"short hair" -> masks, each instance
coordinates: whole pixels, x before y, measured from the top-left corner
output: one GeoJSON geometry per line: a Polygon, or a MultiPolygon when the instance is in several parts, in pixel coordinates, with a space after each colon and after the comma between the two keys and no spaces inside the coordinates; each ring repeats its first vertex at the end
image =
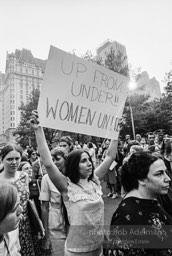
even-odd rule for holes
{"type": "Polygon", "coordinates": [[[17,192],[18,194],[16,187],[15,187],[9,183],[0,181],[0,222],[2,222],[5,217],[12,211],[17,201],[17,192]]]}
{"type": "Polygon", "coordinates": [[[81,149],[76,149],[69,153],[66,164],[66,169],[65,173],[68,178],[75,184],[77,184],[79,181],[80,180],[79,165],[82,153],[86,153],[89,157],[89,159],[92,164],[92,173],[89,178],[90,181],[93,178],[94,166],[91,158],[88,152],[88,151],[81,149]]]}
{"type": "Polygon", "coordinates": [[[63,136],[61,137],[59,142],[66,142],[70,147],[72,151],[73,149],[73,141],[71,137],[69,136],[63,136]]]}
{"type": "Polygon", "coordinates": [[[51,155],[53,156],[60,155],[61,156],[66,160],[68,156],[68,152],[64,149],[66,148],[60,147],[55,147],[55,148],[51,150],[51,155]]]}
{"type": "Polygon", "coordinates": [[[140,134],[136,134],[136,137],[139,137],[141,140],[141,135],[140,134]]]}
{"type": "Polygon", "coordinates": [[[142,151],[144,152],[139,152],[133,153],[127,162],[126,161],[122,167],[121,174],[121,180],[122,186],[123,186],[125,191],[128,192],[132,190],[133,189],[137,189],[139,184],[138,181],[146,178],[148,174],[151,164],[155,162],[156,160],[161,159],[156,155],[150,153],[150,152],[142,151]]]}
{"type": "Polygon", "coordinates": [[[2,149],[0,155],[2,160],[5,158],[8,153],[12,151],[16,151],[19,152],[21,157],[22,157],[22,155],[23,149],[22,151],[21,147],[14,143],[9,143],[5,145],[2,149]]]}

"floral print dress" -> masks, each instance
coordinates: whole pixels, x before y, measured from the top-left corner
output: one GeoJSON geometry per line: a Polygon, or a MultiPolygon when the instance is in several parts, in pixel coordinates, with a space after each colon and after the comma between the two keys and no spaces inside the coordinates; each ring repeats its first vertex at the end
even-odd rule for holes
{"type": "Polygon", "coordinates": [[[35,256],[32,238],[31,233],[30,223],[28,215],[28,210],[27,203],[29,199],[29,181],[28,176],[25,172],[21,171],[19,177],[16,181],[12,182],[11,182],[17,189],[19,194],[21,206],[23,207],[23,217],[20,222],[19,227],[19,238],[21,249],[21,255],[24,256],[35,256]]]}
{"type": "Polygon", "coordinates": [[[107,255],[126,256],[132,255],[139,256],[168,256],[172,255],[172,228],[170,228],[172,224],[172,219],[165,211],[160,205],[157,200],[146,199],[142,199],[135,197],[129,197],[122,200],[119,206],[115,212],[112,217],[109,241],[107,245],[107,255]]]}

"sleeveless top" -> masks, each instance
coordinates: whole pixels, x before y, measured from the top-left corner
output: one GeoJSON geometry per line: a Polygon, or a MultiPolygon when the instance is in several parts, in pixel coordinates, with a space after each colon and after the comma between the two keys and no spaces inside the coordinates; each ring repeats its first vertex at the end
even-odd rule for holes
{"type": "Polygon", "coordinates": [[[67,237],[65,246],[68,251],[75,252],[87,252],[95,250],[100,247],[103,241],[103,236],[104,214],[104,203],[102,199],[102,191],[101,187],[100,182],[97,176],[94,176],[93,180],[87,181],[87,179],[81,179],[78,184],[73,184],[68,178],[68,190],[67,194],[70,200],[64,202],[67,210],[70,225],[69,230],[67,237]]]}
{"type": "Polygon", "coordinates": [[[61,207],[62,202],[61,201],[61,194],[57,189],[53,183],[51,181],[48,175],[49,174],[45,174],[42,179],[41,186],[41,190],[39,198],[39,200],[44,201],[48,201],[49,203],[49,221],[48,226],[50,234],[50,235],[55,234],[53,235],[59,238],[66,238],[66,236],[64,228],[64,221],[62,212],[61,207]]]}

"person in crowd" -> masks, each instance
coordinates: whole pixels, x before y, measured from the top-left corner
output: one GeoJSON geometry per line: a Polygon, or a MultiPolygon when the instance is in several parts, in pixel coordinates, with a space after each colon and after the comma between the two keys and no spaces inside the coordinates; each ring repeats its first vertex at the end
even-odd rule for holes
{"type": "Polygon", "coordinates": [[[128,149],[128,143],[129,145],[131,138],[130,140],[130,135],[128,134],[124,136],[126,137],[125,138],[123,146],[124,155],[128,155],[127,154],[129,150],[128,149]]]}
{"type": "Polygon", "coordinates": [[[98,165],[101,163],[102,159],[103,150],[102,145],[101,143],[98,143],[97,156],[98,161],[98,165]]]}
{"type": "Polygon", "coordinates": [[[168,230],[168,225],[172,225],[172,219],[159,204],[157,198],[158,194],[164,195],[168,193],[170,178],[166,172],[166,167],[163,160],[156,155],[144,151],[142,152],[137,152],[132,154],[128,161],[123,165],[122,170],[121,182],[127,194],[113,214],[111,222],[111,238],[110,243],[113,248],[113,253],[117,253],[114,255],[134,255],[138,256],[147,255],[155,256],[170,255],[172,254],[172,249],[165,249],[170,247],[171,241],[168,230]],[[119,232],[124,226],[127,233],[128,234],[119,236],[119,232]],[[140,233],[134,233],[138,228],[143,231],[140,233]],[[138,244],[140,240],[149,241],[141,244],[138,244]],[[132,227],[132,234],[128,232],[132,227]],[[112,232],[116,229],[116,233],[112,232]],[[127,229],[128,224],[130,228],[127,229]]]}
{"type": "Polygon", "coordinates": [[[163,134],[158,134],[155,139],[155,152],[160,155],[162,154],[163,144],[163,134]]]}
{"type": "Polygon", "coordinates": [[[73,150],[74,146],[73,148],[73,142],[70,136],[62,136],[59,142],[59,146],[62,147],[64,147],[67,152],[69,153],[73,150]]]}
{"type": "Polygon", "coordinates": [[[87,150],[89,150],[88,147],[87,143],[84,141],[83,141],[82,145],[83,143],[82,149],[89,151],[87,150]]]}
{"type": "MultiPolygon", "coordinates": [[[[122,166],[127,162],[128,162],[128,161],[133,153],[139,152],[143,152],[144,151],[143,147],[136,144],[137,145],[132,145],[129,149],[129,151],[126,157],[122,159],[124,160],[123,161],[122,166]]],[[[126,194],[126,192],[123,186],[121,184],[121,197],[124,198],[126,194]]],[[[121,174],[121,168],[120,170],[120,176],[121,174]]]]}
{"type": "Polygon", "coordinates": [[[32,166],[35,161],[38,160],[37,152],[34,150],[32,151],[30,151],[28,155],[28,158],[31,165],[32,166]]]}
{"type": "Polygon", "coordinates": [[[145,136],[144,138],[143,136],[140,142],[141,145],[144,150],[147,150],[147,144],[145,136]]]}
{"type": "Polygon", "coordinates": [[[142,146],[135,144],[133,144],[133,146],[132,144],[130,148],[129,146],[129,151],[127,155],[123,160],[123,164],[128,161],[132,154],[136,152],[142,152],[144,150],[142,146]]]}
{"type": "Polygon", "coordinates": [[[136,134],[136,140],[140,145],[141,139],[142,138],[140,134],[136,134]]]}
{"type": "Polygon", "coordinates": [[[123,145],[121,140],[119,140],[118,143],[118,148],[117,155],[115,160],[117,163],[117,165],[115,167],[117,175],[116,177],[117,179],[117,183],[116,187],[117,195],[121,195],[121,169],[123,162],[124,156],[123,149],[123,145]]]}
{"type": "MultiPolygon", "coordinates": [[[[34,176],[33,178],[33,173],[31,163],[30,165],[29,161],[24,161],[22,162],[21,162],[18,168],[18,171],[22,171],[27,173],[29,177],[29,191],[30,193],[29,198],[34,200],[37,211],[39,215],[40,218],[41,216],[41,204],[39,200],[38,199],[40,191],[39,190],[39,185],[37,179],[36,180],[34,176]]],[[[32,226],[31,227],[31,231],[33,243],[35,255],[38,256],[42,256],[42,246],[40,237],[36,234],[35,233],[32,226]]]]}
{"type": "MultiPolygon", "coordinates": [[[[108,187],[110,191],[107,196],[107,197],[111,197],[113,199],[117,198],[117,174],[115,166],[113,166],[113,163],[109,168],[109,169],[104,178],[105,178],[105,182],[107,183],[107,187],[108,187]]],[[[103,153],[102,159],[103,161],[106,157],[110,143],[109,139],[108,141],[107,139],[105,143],[106,147],[106,148],[103,153]]]]}
{"type": "Polygon", "coordinates": [[[33,199],[34,199],[35,205],[36,205],[39,216],[41,217],[41,203],[39,199],[40,192],[41,186],[42,177],[47,173],[46,170],[46,169],[41,158],[39,157],[34,163],[33,161],[32,168],[32,180],[30,184],[30,198],[33,199]]]}
{"type": "Polygon", "coordinates": [[[1,151],[1,158],[3,163],[4,169],[2,173],[0,173],[0,180],[11,183],[13,185],[17,188],[19,194],[21,206],[23,207],[23,217],[20,222],[19,227],[19,237],[21,248],[21,255],[24,256],[33,256],[35,255],[34,251],[32,238],[31,233],[30,223],[28,213],[28,206],[27,208],[29,197],[29,178],[27,173],[22,171],[19,172],[18,169],[21,159],[22,154],[22,150],[18,145],[14,144],[6,144],[1,151]]]}
{"type": "Polygon", "coordinates": [[[81,147],[78,141],[75,141],[74,145],[74,149],[81,149],[81,147]]]}
{"type": "Polygon", "coordinates": [[[167,167],[168,171],[168,172],[172,174],[172,140],[166,143],[163,158],[164,156],[164,161],[167,167]]]}
{"type": "MultiPolygon", "coordinates": [[[[53,256],[64,256],[64,246],[66,238],[66,234],[65,225],[63,214],[63,205],[61,193],[57,189],[50,179],[47,173],[42,179],[40,196],[39,198],[42,202],[42,219],[45,230],[45,237],[43,241],[43,248],[46,250],[51,250],[53,256]]],[[[62,174],[65,174],[65,165],[68,155],[66,151],[63,147],[55,147],[51,152],[54,163],[62,174]]]]}
{"type": "Polygon", "coordinates": [[[92,142],[88,142],[88,147],[89,151],[88,151],[90,156],[91,156],[92,161],[95,169],[96,165],[96,155],[95,150],[93,146],[93,143],[92,142]]]}
{"type": "MultiPolygon", "coordinates": [[[[172,181],[172,140],[171,142],[167,142],[165,145],[165,151],[164,149],[163,159],[167,169],[167,172],[169,176],[171,179],[172,181]]],[[[170,184],[168,194],[164,195],[160,195],[158,198],[161,205],[170,216],[172,217],[172,182],[170,182],[170,184]]]]}
{"type": "Polygon", "coordinates": [[[13,239],[16,236],[18,236],[18,227],[20,219],[22,212],[22,208],[20,204],[20,199],[16,188],[12,185],[8,183],[0,181],[0,256],[20,256],[20,247],[19,240],[13,239]]]}
{"type": "Polygon", "coordinates": [[[149,151],[153,153],[156,152],[156,148],[155,144],[154,139],[149,139],[148,142],[147,146],[144,148],[144,151],[149,151]]]}
{"type": "Polygon", "coordinates": [[[31,182],[32,178],[32,168],[29,162],[27,161],[21,161],[19,167],[18,166],[18,171],[23,171],[27,173],[29,177],[29,184],[31,182]]]}
{"type": "Polygon", "coordinates": [[[54,164],[46,142],[44,133],[42,127],[39,126],[38,115],[37,111],[34,111],[31,121],[31,124],[34,129],[38,146],[38,149],[47,171],[50,178],[56,187],[62,195],[64,203],[67,209],[69,225],[65,246],[65,256],[74,256],[78,255],[91,256],[97,256],[101,255],[102,250],[103,232],[99,232],[102,230],[104,221],[104,205],[102,197],[102,192],[100,184],[100,179],[102,179],[109,169],[116,156],[117,148],[117,141],[111,141],[106,157],[102,163],[94,170],[93,164],[90,156],[88,152],[81,149],[70,152],[67,159],[65,176],[61,173],[55,164],[54,164]]]}

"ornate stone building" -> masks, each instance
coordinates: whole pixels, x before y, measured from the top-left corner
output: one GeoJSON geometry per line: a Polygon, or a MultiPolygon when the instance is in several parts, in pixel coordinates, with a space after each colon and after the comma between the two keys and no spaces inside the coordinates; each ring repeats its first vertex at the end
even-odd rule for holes
{"type": "Polygon", "coordinates": [[[7,53],[5,75],[3,75],[3,83],[1,80],[0,95],[0,114],[1,118],[0,123],[0,146],[6,141],[12,141],[12,131],[17,127],[20,122],[20,110],[18,109],[22,103],[27,104],[29,101],[29,96],[32,90],[35,88],[41,89],[42,82],[45,69],[46,61],[36,58],[35,58],[30,50],[24,49],[20,50],[16,49],[14,53],[7,53]]]}

